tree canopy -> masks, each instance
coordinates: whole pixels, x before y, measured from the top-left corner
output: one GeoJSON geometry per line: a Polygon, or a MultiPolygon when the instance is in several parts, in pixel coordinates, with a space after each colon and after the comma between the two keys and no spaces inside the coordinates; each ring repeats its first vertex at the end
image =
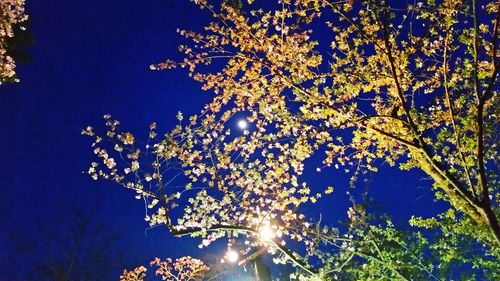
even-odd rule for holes
{"type": "MultiPolygon", "coordinates": [[[[150,127],[149,140],[145,146],[137,141],[132,133],[119,130],[119,122],[106,115],[108,145],[90,126],[82,132],[96,138],[92,148],[99,160],[91,164],[88,173],[95,179],[109,179],[137,192],[136,198],[145,200],[150,211],[145,218],[152,225],[165,225],[176,235],[202,236],[201,247],[223,237],[228,237],[229,248],[238,246],[242,255],[250,255],[257,247],[265,247],[277,263],[290,262],[299,268],[298,278],[342,278],[351,279],[384,278],[405,280],[485,277],[494,279],[499,277],[500,238],[499,213],[500,188],[498,182],[498,91],[497,76],[500,65],[498,46],[499,3],[494,1],[429,0],[406,4],[395,1],[377,1],[283,0],[264,4],[251,1],[236,5],[230,1],[220,4],[199,0],[195,4],[212,12],[214,19],[200,32],[177,30],[189,42],[179,47],[185,58],[179,62],[170,60],[150,66],[156,70],[180,67],[188,69],[189,76],[201,83],[203,89],[215,94],[200,114],[184,119],[182,112],[177,115],[179,125],[163,137],[158,137],[155,122],[150,127]],[[321,177],[333,176],[336,169],[349,171],[354,187],[365,173],[377,171],[379,165],[388,164],[403,170],[419,169],[432,178],[436,197],[447,202],[450,209],[436,217],[411,219],[411,225],[429,230],[409,232],[399,230],[389,221],[373,218],[360,203],[348,210],[350,221],[347,233],[310,220],[306,211],[324,196],[335,192],[331,186],[311,186],[303,175],[310,158],[321,159],[322,164],[315,168],[321,177]],[[243,116],[247,123],[242,133],[234,131],[234,120],[243,116]],[[264,240],[259,234],[265,228],[272,228],[273,236],[264,240]],[[458,277],[454,269],[472,268],[471,274],[458,277]]],[[[413,192],[412,185],[401,187],[413,192]]]]}

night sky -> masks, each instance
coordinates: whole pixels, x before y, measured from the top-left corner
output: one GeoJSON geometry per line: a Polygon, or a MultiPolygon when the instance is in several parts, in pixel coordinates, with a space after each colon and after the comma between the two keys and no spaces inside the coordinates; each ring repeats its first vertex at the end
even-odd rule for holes
{"type": "MultiPolygon", "coordinates": [[[[32,20],[29,27],[36,41],[28,50],[32,63],[18,65],[19,84],[0,86],[0,281],[23,280],[37,261],[63,255],[61,247],[78,218],[85,217],[89,223],[89,244],[111,234],[118,234],[109,254],[113,261],[109,276],[95,280],[116,280],[123,269],[146,263],[154,257],[175,257],[190,255],[201,258],[209,254],[217,256],[220,250],[213,248],[197,251],[198,240],[173,238],[165,228],[147,229],[142,201],[133,200],[133,193],[126,192],[111,183],[94,180],[82,173],[93,159],[89,139],[80,135],[81,129],[88,125],[103,128],[102,115],[109,113],[122,122],[122,128],[146,138],[149,123],[156,120],[163,131],[173,128],[177,111],[182,110],[186,116],[197,113],[212,94],[200,90],[200,85],[190,79],[184,70],[164,71],[150,71],[148,65],[170,58],[179,58],[176,46],[183,42],[175,31],[177,27],[199,30],[209,19],[210,14],[185,0],[107,0],[41,1],[27,0],[27,12],[32,20]],[[105,225],[103,229],[94,231],[91,225],[105,225]]],[[[420,172],[399,172],[396,168],[382,167],[380,172],[370,176],[369,187],[379,209],[391,215],[398,226],[406,227],[410,214],[429,215],[436,213],[430,183],[420,172]]],[[[333,183],[336,188],[334,195],[322,201],[319,210],[332,221],[346,219],[346,210],[349,205],[345,191],[358,192],[349,188],[347,175],[340,173],[308,179],[313,184],[333,183]]]]}

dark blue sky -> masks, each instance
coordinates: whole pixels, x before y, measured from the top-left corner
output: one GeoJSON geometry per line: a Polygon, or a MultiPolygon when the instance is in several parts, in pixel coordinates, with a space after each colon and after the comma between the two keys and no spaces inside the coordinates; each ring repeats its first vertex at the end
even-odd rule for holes
{"type": "MultiPolygon", "coordinates": [[[[186,115],[196,113],[211,95],[198,89],[199,85],[191,80],[183,70],[154,72],[149,70],[149,64],[178,56],[177,45],[183,41],[175,31],[178,26],[196,30],[209,20],[207,11],[201,11],[188,1],[168,0],[119,0],[27,1],[27,12],[31,18],[30,29],[36,40],[29,50],[33,63],[18,66],[17,70],[22,82],[17,85],[0,85],[0,281],[10,280],[26,265],[23,254],[12,244],[12,237],[28,237],[50,241],[51,237],[44,237],[40,228],[47,229],[51,232],[63,232],[72,215],[61,210],[74,208],[86,210],[90,214],[94,206],[100,206],[92,215],[94,220],[108,225],[109,229],[122,235],[122,243],[133,249],[122,257],[124,268],[134,262],[145,263],[156,256],[175,257],[189,254],[201,257],[206,253],[196,253],[196,240],[174,240],[164,228],[145,232],[147,225],[143,219],[144,206],[141,201],[133,200],[133,194],[122,191],[119,187],[107,182],[95,182],[82,172],[91,160],[92,155],[88,140],[79,133],[88,124],[102,126],[102,114],[109,113],[122,122],[124,128],[145,137],[148,124],[155,119],[163,129],[173,128],[176,111],[182,110],[186,115]]],[[[372,196],[383,203],[384,210],[403,225],[411,213],[433,214],[432,199],[428,181],[421,181],[424,175],[417,173],[402,173],[393,168],[383,168],[371,178],[372,196]]],[[[321,182],[333,182],[337,189],[333,199],[321,203],[323,215],[335,214],[331,220],[345,219],[347,180],[345,176],[338,177],[322,175],[321,182]]],[[[119,269],[114,276],[118,279],[119,269]]]]}

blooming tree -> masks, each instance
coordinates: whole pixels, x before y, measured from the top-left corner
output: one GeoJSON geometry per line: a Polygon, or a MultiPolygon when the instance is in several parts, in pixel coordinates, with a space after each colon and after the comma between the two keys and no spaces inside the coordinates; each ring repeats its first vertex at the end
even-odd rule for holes
{"type": "Polygon", "coordinates": [[[7,40],[14,36],[14,27],[27,20],[27,16],[24,12],[25,0],[2,0],[0,3],[0,84],[6,81],[12,80],[16,81],[15,74],[15,61],[7,52],[8,47],[7,40]]]}
{"type": "MultiPolygon", "coordinates": [[[[319,156],[324,163],[315,169],[325,177],[340,167],[352,174],[354,186],[358,177],[377,168],[384,162],[403,170],[420,169],[433,179],[436,197],[449,203],[449,210],[435,218],[413,218],[411,223],[416,226],[438,229],[443,238],[431,247],[439,253],[441,263],[467,259],[449,249],[464,247],[481,250],[466,261],[498,277],[500,269],[491,263],[500,257],[500,228],[498,220],[500,192],[497,175],[498,159],[498,91],[497,76],[500,65],[498,43],[499,2],[489,1],[481,4],[456,0],[420,1],[405,6],[396,1],[377,1],[281,0],[261,6],[248,1],[248,9],[226,3],[219,5],[200,0],[196,4],[213,12],[214,20],[201,32],[178,30],[190,43],[178,47],[185,57],[180,63],[170,60],[151,66],[152,69],[187,68],[190,76],[216,95],[199,114],[185,120],[181,112],[177,116],[180,125],[158,140],[155,123],[151,124],[148,144],[141,148],[132,134],[118,130],[119,122],[106,115],[107,138],[114,143],[113,150],[89,127],[82,133],[95,137],[94,152],[100,160],[92,163],[88,171],[92,177],[109,179],[137,192],[137,198],[144,200],[150,209],[145,219],[152,225],[165,224],[176,236],[189,235],[202,237],[201,247],[226,236],[232,245],[242,240],[241,254],[248,255],[261,246],[276,257],[275,262],[291,262],[307,274],[314,276],[340,276],[348,264],[355,264],[355,256],[363,259],[366,267],[387,278],[408,279],[419,272],[432,279],[439,267],[421,261],[428,243],[421,235],[411,235],[396,231],[389,221],[384,227],[371,226],[361,210],[354,208],[349,211],[353,235],[341,236],[336,229],[323,228],[309,220],[304,209],[334,191],[332,187],[310,186],[305,179],[306,159],[319,156]],[[235,119],[243,115],[247,124],[242,132],[234,132],[235,119]],[[264,240],[260,234],[264,228],[271,228],[275,236],[264,240]],[[222,68],[206,67],[216,60],[224,61],[222,68]],[[290,241],[298,241],[303,245],[293,250],[288,247],[290,241]],[[407,244],[409,237],[415,241],[416,249],[407,244]],[[312,257],[319,257],[324,263],[313,262],[312,257]],[[151,166],[143,159],[151,159],[151,166]]],[[[366,277],[358,271],[352,275],[366,277]]]]}
{"type": "MultiPolygon", "coordinates": [[[[201,260],[195,259],[188,256],[177,259],[174,261],[168,257],[165,261],[161,261],[158,257],[151,261],[150,265],[157,267],[155,275],[161,277],[161,280],[174,281],[196,281],[201,280],[209,269],[201,260]]],[[[129,271],[125,270],[120,279],[120,281],[143,281],[146,276],[147,268],[141,266],[129,271]]]]}

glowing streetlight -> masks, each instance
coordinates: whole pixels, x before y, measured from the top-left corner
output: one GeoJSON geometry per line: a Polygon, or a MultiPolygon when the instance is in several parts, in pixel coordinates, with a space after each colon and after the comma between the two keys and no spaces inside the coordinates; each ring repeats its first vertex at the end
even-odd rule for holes
{"type": "Polygon", "coordinates": [[[245,130],[248,126],[248,124],[246,120],[244,119],[240,119],[242,120],[239,120],[237,124],[238,126],[241,130],[245,130]]]}
{"type": "Polygon", "coordinates": [[[276,235],[274,231],[270,225],[269,224],[265,224],[261,226],[259,232],[260,239],[263,241],[268,242],[274,239],[276,235]]]}
{"type": "Polygon", "coordinates": [[[226,252],[226,257],[228,261],[232,263],[236,263],[239,259],[239,255],[236,251],[232,250],[228,250],[227,254],[226,252]]]}

